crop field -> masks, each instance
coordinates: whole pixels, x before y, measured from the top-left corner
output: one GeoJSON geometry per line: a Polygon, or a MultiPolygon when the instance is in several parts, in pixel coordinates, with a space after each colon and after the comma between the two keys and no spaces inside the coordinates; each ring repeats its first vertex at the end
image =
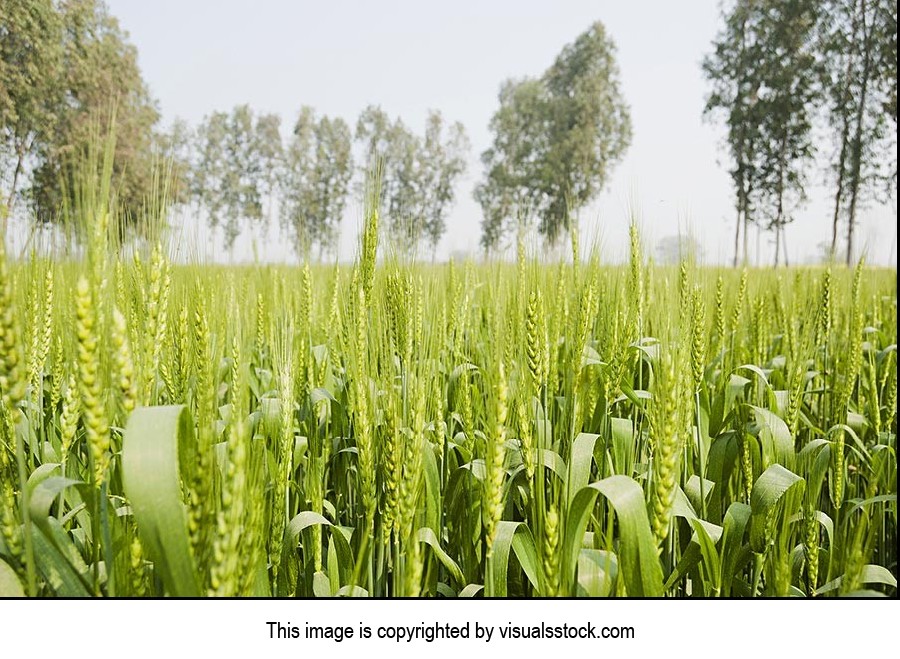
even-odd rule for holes
{"type": "Polygon", "coordinates": [[[639,232],[633,226],[630,264],[604,265],[590,258],[543,264],[521,243],[517,261],[423,265],[378,252],[378,214],[369,211],[354,264],[232,267],[175,264],[164,242],[126,253],[114,246],[105,214],[97,215],[80,259],[0,256],[0,595],[63,596],[810,597],[897,594],[896,317],[896,272],[859,266],[753,270],[655,266],[644,257],[639,232]]]}

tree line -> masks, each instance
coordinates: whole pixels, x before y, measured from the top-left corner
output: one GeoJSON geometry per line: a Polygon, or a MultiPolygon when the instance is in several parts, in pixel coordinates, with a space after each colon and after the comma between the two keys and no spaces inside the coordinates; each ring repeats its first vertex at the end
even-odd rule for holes
{"type": "Polygon", "coordinates": [[[866,202],[885,199],[895,191],[897,178],[896,143],[897,113],[897,0],[735,0],[723,9],[723,26],[701,67],[711,85],[704,114],[722,120],[727,128],[726,142],[732,163],[730,171],[735,191],[734,265],[747,261],[748,234],[751,224],[775,234],[775,265],[782,251],[787,262],[784,229],[804,202],[817,154],[816,129],[830,136],[832,149],[824,155],[828,177],[833,187],[833,210],[828,251],[831,259],[843,258],[849,264],[854,257],[859,210],[866,202]]]}
{"type": "MultiPolygon", "coordinates": [[[[380,201],[393,246],[405,250],[437,246],[456,196],[457,183],[465,171],[470,144],[462,123],[449,124],[436,109],[429,112],[423,133],[418,134],[378,106],[368,106],[359,116],[353,131],[341,118],[318,116],[312,108],[303,108],[286,144],[281,142],[277,115],[255,115],[248,106],[238,106],[230,114],[217,113],[207,116],[194,134],[193,155],[182,160],[191,195],[206,211],[211,226],[223,226],[227,245],[235,240],[243,221],[267,220],[263,199],[274,200],[282,227],[293,236],[299,253],[333,248],[355,171],[359,171],[355,190],[361,194],[370,171],[379,167],[380,201]],[[354,141],[360,164],[354,164],[354,141]]],[[[569,229],[573,215],[597,195],[629,145],[631,134],[629,111],[619,89],[615,49],[602,24],[597,22],[564,49],[543,76],[503,82],[499,107],[490,123],[494,143],[481,155],[487,174],[473,193],[483,212],[481,245],[488,250],[498,248],[504,236],[531,225],[552,245],[569,229]]]]}
{"type": "Polygon", "coordinates": [[[438,110],[429,111],[424,131],[419,134],[377,106],[368,106],[352,129],[343,118],[317,114],[311,106],[301,108],[286,140],[282,138],[281,118],[274,114],[255,113],[248,105],[238,105],[229,112],[215,112],[207,116],[194,131],[182,123],[174,126],[173,161],[184,183],[179,199],[196,205],[212,227],[222,227],[226,246],[231,247],[244,226],[267,223],[276,218],[292,240],[298,254],[307,258],[316,250],[320,256],[336,248],[339,227],[348,199],[354,188],[361,196],[372,169],[380,169],[380,201],[396,246],[411,250],[427,246],[434,248],[444,231],[447,215],[454,201],[456,181],[464,172],[469,141],[460,123],[448,124],[438,110]]]}
{"type": "MultiPolygon", "coordinates": [[[[166,203],[192,206],[231,246],[244,229],[278,221],[302,257],[333,251],[350,194],[363,195],[370,171],[380,172],[379,203],[392,244],[402,249],[435,248],[444,233],[471,148],[464,127],[431,110],[420,132],[376,106],[365,107],[354,125],[303,106],[287,128],[279,115],[255,112],[248,104],[210,113],[195,128],[181,121],[162,131],[159,110],[139,72],[136,50],[101,0],[0,0],[0,182],[7,213],[20,206],[38,226],[57,223],[75,201],[77,167],[98,131],[111,128],[116,138],[111,168],[116,200],[128,227],[140,233],[144,208],[158,196],[160,163],[169,163],[166,203]]],[[[784,231],[804,203],[815,163],[824,160],[833,191],[830,256],[853,259],[859,210],[868,202],[889,197],[896,188],[896,71],[897,7],[896,0],[732,0],[723,7],[722,27],[701,67],[711,86],[703,114],[724,124],[735,198],[734,264],[747,260],[749,230],[754,226],[775,234],[775,261],[787,260],[784,231]],[[817,153],[820,132],[831,136],[831,150],[817,153]]],[[[490,125],[491,145],[480,155],[485,174],[472,193],[482,210],[481,244],[487,251],[501,247],[507,236],[533,227],[551,246],[570,230],[580,210],[597,197],[632,141],[630,110],[621,92],[615,45],[599,21],[564,47],[541,75],[503,81],[490,125]]]]}
{"type": "Polygon", "coordinates": [[[207,115],[196,128],[178,120],[167,131],[160,128],[160,113],[139,71],[136,50],[101,0],[0,0],[0,187],[5,193],[0,204],[0,219],[19,209],[38,227],[63,224],[79,203],[80,185],[88,170],[110,166],[115,199],[124,230],[141,236],[162,205],[193,205],[213,228],[220,227],[230,248],[244,227],[276,218],[293,239],[298,255],[333,250],[355,170],[369,170],[377,161],[383,169],[382,202],[388,214],[388,227],[408,247],[436,244],[444,230],[459,176],[464,172],[468,143],[463,126],[446,122],[438,111],[431,111],[421,136],[376,106],[366,108],[353,131],[343,119],[319,115],[310,107],[302,107],[285,140],[279,115],[256,113],[246,104],[207,115]],[[109,160],[96,155],[98,143],[114,145],[109,160]],[[363,146],[364,156],[358,164],[353,159],[353,140],[363,146]]]}
{"type": "MultiPolygon", "coordinates": [[[[140,74],[135,47],[101,0],[0,0],[0,175],[7,215],[18,207],[38,226],[60,223],[77,200],[77,176],[92,143],[107,129],[115,133],[112,174],[116,200],[129,229],[139,234],[147,222],[145,208],[159,209],[159,199],[170,205],[190,205],[223,234],[229,248],[244,229],[277,220],[293,241],[298,255],[333,251],[349,195],[364,194],[367,178],[375,168],[379,173],[380,204],[393,245],[404,249],[435,248],[444,233],[471,147],[464,127],[431,110],[420,133],[375,105],[365,108],[352,127],[343,119],[320,114],[303,106],[287,131],[278,115],[255,112],[248,104],[208,114],[195,128],[180,120],[162,131],[159,109],[140,74]],[[160,170],[171,176],[160,181],[160,170]]],[[[567,46],[542,77],[506,81],[500,89],[500,106],[492,120],[493,145],[481,156],[488,173],[474,193],[484,212],[482,244],[487,250],[498,247],[504,235],[536,221],[538,230],[552,244],[569,228],[572,216],[597,193],[630,141],[630,118],[620,92],[613,45],[599,22],[567,46]]]]}
{"type": "Polygon", "coordinates": [[[110,166],[115,199],[126,229],[140,235],[160,205],[193,205],[214,229],[220,227],[230,248],[244,227],[276,218],[292,237],[299,255],[333,250],[355,172],[381,168],[381,200],[397,244],[413,249],[422,243],[435,247],[444,231],[459,177],[464,173],[469,142],[462,124],[446,122],[439,111],[430,111],[421,135],[377,106],[366,107],[353,130],[342,118],[321,115],[303,106],[285,139],[279,115],[254,112],[247,104],[209,114],[195,128],[180,120],[164,131],[160,126],[160,111],[138,69],[136,50],[102,0],[0,0],[0,188],[5,193],[0,201],[0,218],[21,210],[38,227],[63,223],[78,202],[79,182],[87,169],[110,166]],[[109,160],[96,156],[97,143],[114,144],[109,160]],[[360,145],[363,155],[354,161],[353,143],[360,145]]]}

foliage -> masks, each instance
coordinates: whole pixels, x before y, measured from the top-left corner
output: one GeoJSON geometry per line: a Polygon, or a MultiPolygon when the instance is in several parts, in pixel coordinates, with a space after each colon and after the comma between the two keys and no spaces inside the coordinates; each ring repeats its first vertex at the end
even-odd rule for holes
{"type": "Polygon", "coordinates": [[[835,183],[835,193],[831,251],[836,254],[840,224],[846,223],[846,261],[849,265],[854,257],[854,240],[858,209],[869,199],[881,197],[890,187],[890,179],[896,184],[896,131],[890,132],[888,122],[892,120],[896,129],[896,27],[897,3],[891,0],[830,0],[823,6],[820,39],[823,60],[826,66],[824,84],[827,97],[827,119],[836,147],[830,163],[835,183]],[[885,166],[890,154],[894,154],[894,177],[885,166]]]}
{"type": "Polygon", "coordinates": [[[629,111],[619,90],[618,69],[614,57],[614,46],[601,23],[597,22],[562,50],[550,68],[539,79],[507,80],[500,89],[500,108],[492,119],[493,145],[481,155],[487,174],[486,180],[476,188],[475,195],[484,212],[482,244],[493,248],[512,222],[524,222],[539,217],[538,231],[552,244],[570,228],[571,215],[596,197],[608,178],[610,170],[623,155],[630,142],[631,130],[629,111]]]}
{"type": "Polygon", "coordinates": [[[1,6],[0,35],[0,127],[2,138],[0,145],[0,156],[3,168],[0,178],[8,189],[7,206],[12,209],[19,183],[28,157],[33,155],[38,145],[46,143],[55,128],[63,99],[62,73],[63,61],[62,33],[63,29],[62,18],[55,8],[52,1],[4,0],[1,6]]]}
{"type": "Polygon", "coordinates": [[[385,111],[376,106],[369,106],[361,114],[357,122],[356,139],[362,144],[364,153],[363,173],[379,166],[381,173],[381,203],[388,220],[393,245],[407,253],[412,253],[423,241],[434,250],[446,229],[446,218],[455,198],[454,184],[465,171],[465,159],[469,149],[469,143],[463,126],[457,122],[447,127],[441,113],[433,110],[428,113],[424,136],[416,135],[398,118],[392,122],[385,111]]]}
{"type": "Polygon", "coordinates": [[[316,117],[313,108],[305,107],[300,111],[290,142],[284,152],[284,165],[280,185],[281,223],[294,237],[298,253],[306,255],[312,246],[317,245],[323,250],[336,248],[339,224],[342,218],[353,170],[351,131],[341,118],[316,117]]]}
{"type": "Polygon", "coordinates": [[[207,213],[210,227],[223,226],[226,247],[231,247],[240,232],[242,221],[264,221],[264,201],[275,189],[274,169],[281,154],[280,121],[275,115],[255,115],[249,105],[239,105],[230,112],[215,112],[205,118],[197,130],[197,160],[193,174],[193,194],[207,213]]]}
{"type": "Polygon", "coordinates": [[[791,0],[777,3],[760,18],[759,34],[765,59],[755,65],[761,70],[762,85],[756,96],[761,161],[759,165],[760,183],[756,189],[756,206],[759,211],[758,220],[776,234],[775,266],[779,263],[784,227],[793,220],[793,210],[806,199],[806,171],[814,154],[812,131],[813,116],[820,101],[821,94],[817,82],[819,77],[814,40],[818,3],[810,0],[791,0]]]}
{"type": "Polygon", "coordinates": [[[839,226],[846,223],[846,247],[842,251],[849,266],[854,257],[854,236],[857,210],[870,196],[890,194],[890,181],[896,182],[896,159],[891,173],[885,165],[895,145],[887,128],[892,119],[896,125],[896,3],[889,0],[837,0],[821,3],[804,0],[735,0],[724,9],[724,27],[714,41],[713,51],[703,59],[703,71],[712,86],[703,113],[722,117],[728,129],[726,141],[731,158],[737,216],[733,263],[746,262],[749,225],[755,223],[776,233],[776,266],[785,227],[791,220],[792,210],[805,200],[806,172],[815,154],[812,136],[814,119],[824,105],[836,148],[829,160],[836,187],[831,242],[832,259],[838,254],[839,226]],[[739,260],[741,230],[744,250],[739,260]]]}
{"type": "Polygon", "coordinates": [[[82,160],[99,129],[111,129],[116,136],[113,172],[116,203],[127,209],[123,216],[123,225],[135,223],[154,186],[154,130],[159,113],[140,74],[136,50],[100,0],[69,0],[58,3],[36,3],[8,0],[12,16],[27,14],[32,18],[24,27],[11,23],[4,39],[4,73],[17,72],[12,81],[12,112],[2,116],[6,143],[12,155],[9,199],[11,207],[24,172],[30,171],[27,195],[38,223],[57,223],[63,206],[74,204],[74,165],[82,160]],[[36,24],[41,26],[40,37],[32,39],[36,24]],[[25,67],[16,66],[23,59],[25,67]]]}

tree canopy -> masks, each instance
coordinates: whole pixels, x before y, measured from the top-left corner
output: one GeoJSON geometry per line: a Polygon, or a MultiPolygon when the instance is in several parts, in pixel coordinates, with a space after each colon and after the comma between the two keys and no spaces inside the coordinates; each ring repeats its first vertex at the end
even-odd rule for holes
{"type": "Polygon", "coordinates": [[[333,249],[336,245],[339,225],[343,215],[353,171],[352,135],[349,127],[342,118],[317,117],[312,107],[303,107],[300,112],[288,144],[284,151],[284,164],[280,185],[282,226],[293,236],[298,254],[308,254],[312,246],[318,246],[320,251],[333,249]]]}
{"type": "Polygon", "coordinates": [[[490,249],[515,223],[530,223],[533,218],[539,218],[538,231],[553,245],[570,226],[571,217],[597,196],[606,182],[613,167],[623,156],[632,139],[629,109],[620,91],[614,44],[599,21],[566,46],[541,77],[505,81],[499,93],[500,106],[490,123],[494,143],[481,155],[487,178],[475,189],[475,198],[483,209],[483,245],[490,249]]]}
{"type": "Polygon", "coordinates": [[[2,131],[2,179],[7,190],[7,206],[13,207],[18,196],[27,198],[37,222],[56,222],[62,205],[72,203],[74,168],[84,161],[83,154],[100,133],[112,129],[116,137],[112,168],[115,199],[127,211],[122,217],[133,220],[154,190],[154,144],[159,113],[139,70],[136,49],[100,0],[3,0],[0,27],[0,127],[2,131]]]}
{"type": "Polygon", "coordinates": [[[828,164],[835,185],[831,243],[831,257],[837,256],[839,231],[844,227],[846,243],[843,253],[848,263],[854,258],[854,238],[858,209],[866,200],[890,193],[890,182],[896,183],[896,158],[893,154],[893,172],[887,165],[896,146],[888,123],[896,123],[896,1],[885,0],[736,0],[723,10],[724,24],[702,66],[711,86],[704,113],[725,120],[738,219],[735,226],[734,263],[746,262],[749,225],[775,232],[777,266],[785,227],[792,219],[792,213],[805,201],[807,174],[816,154],[813,137],[816,118],[824,113],[835,147],[828,164]],[[741,231],[744,249],[739,260],[741,231]]]}
{"type": "Polygon", "coordinates": [[[193,166],[192,187],[193,196],[206,211],[210,227],[222,227],[226,246],[230,248],[241,231],[243,222],[261,222],[268,219],[264,214],[265,202],[276,190],[277,172],[281,157],[280,118],[276,115],[256,115],[249,105],[238,105],[230,112],[216,111],[204,118],[196,132],[196,159],[193,166]]]}
{"type": "Polygon", "coordinates": [[[448,126],[440,112],[435,110],[428,111],[424,135],[415,134],[400,118],[392,119],[379,106],[368,106],[357,120],[356,137],[364,152],[363,169],[369,171],[378,166],[381,173],[381,203],[388,222],[388,229],[395,245],[408,251],[413,250],[423,243],[434,249],[446,229],[446,219],[455,199],[455,185],[466,168],[466,159],[470,146],[464,127],[458,121],[448,126]]]}

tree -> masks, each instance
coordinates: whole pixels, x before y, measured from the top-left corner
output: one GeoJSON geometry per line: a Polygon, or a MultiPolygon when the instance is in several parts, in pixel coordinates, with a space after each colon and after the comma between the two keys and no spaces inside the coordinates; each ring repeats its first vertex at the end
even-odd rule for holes
{"type": "MultiPolygon", "coordinates": [[[[878,4],[880,9],[879,34],[876,40],[881,46],[879,54],[880,59],[879,66],[883,72],[883,79],[886,84],[884,106],[884,112],[894,123],[892,134],[897,136],[897,82],[898,78],[897,67],[897,48],[898,28],[897,17],[898,5],[896,1],[878,4]]],[[[889,177],[888,193],[891,193],[890,185],[892,181],[895,193],[897,182],[897,151],[893,149],[893,172],[889,177]]]]}
{"type": "Polygon", "coordinates": [[[667,235],[657,241],[656,251],[657,253],[657,262],[661,265],[671,265],[678,264],[684,261],[691,262],[695,262],[703,257],[703,249],[701,245],[693,236],[681,234],[675,235],[667,235]]]}
{"type": "Polygon", "coordinates": [[[854,257],[854,243],[857,210],[865,201],[886,188],[886,182],[892,178],[884,164],[893,145],[887,129],[887,119],[896,120],[896,0],[827,0],[822,12],[822,56],[827,67],[825,82],[828,94],[828,119],[836,146],[836,155],[830,164],[835,178],[834,211],[832,221],[832,253],[836,253],[840,223],[846,222],[846,261],[849,265],[854,257]]]}
{"type": "Polygon", "coordinates": [[[137,63],[137,50],[100,0],[66,0],[58,4],[62,25],[62,86],[65,101],[50,128],[35,145],[37,164],[32,178],[31,195],[36,218],[41,222],[56,222],[61,206],[71,202],[73,170],[84,162],[83,155],[91,142],[97,140],[98,126],[103,130],[110,128],[115,136],[112,177],[116,200],[127,223],[134,224],[141,216],[141,209],[154,193],[156,161],[153,156],[154,129],[159,119],[159,113],[144,81],[137,63]]]}
{"type": "Polygon", "coordinates": [[[466,157],[470,148],[470,144],[463,125],[457,122],[450,126],[445,140],[443,136],[444,128],[444,120],[439,111],[429,111],[424,139],[419,152],[420,164],[420,181],[422,210],[425,237],[434,251],[446,228],[446,216],[452,206],[455,196],[455,182],[466,171],[466,157]]]}
{"type": "Polygon", "coordinates": [[[397,117],[388,134],[388,150],[384,157],[382,188],[386,204],[385,211],[394,246],[408,253],[412,252],[424,230],[424,218],[420,212],[422,201],[417,169],[420,139],[397,117]]]}
{"type": "Polygon", "coordinates": [[[752,201],[761,173],[759,165],[762,159],[758,129],[763,112],[758,103],[760,85],[756,63],[763,58],[763,47],[757,38],[759,13],[754,10],[754,0],[738,0],[730,11],[725,14],[725,26],[713,43],[713,52],[705,57],[702,64],[704,74],[713,86],[704,109],[704,116],[724,115],[727,131],[726,141],[733,163],[730,173],[735,187],[735,207],[737,212],[733,264],[738,265],[741,234],[743,228],[742,262],[747,263],[749,225],[753,222],[754,210],[752,201]]]}
{"type": "Polygon", "coordinates": [[[534,78],[519,81],[509,80],[503,83],[499,96],[500,108],[491,118],[490,129],[494,134],[493,144],[482,155],[481,159],[487,171],[486,180],[477,186],[474,193],[475,200],[481,205],[483,213],[481,242],[486,247],[495,247],[501,238],[509,229],[510,220],[525,223],[539,207],[542,194],[540,186],[536,184],[542,177],[542,154],[547,153],[548,119],[546,94],[542,83],[534,78]]]}
{"type": "Polygon", "coordinates": [[[168,186],[165,192],[169,202],[180,205],[187,203],[190,199],[193,173],[192,169],[194,157],[194,132],[186,121],[176,118],[167,130],[158,132],[154,141],[154,152],[160,168],[165,173],[168,180],[168,186]]]}
{"type": "Polygon", "coordinates": [[[377,161],[386,157],[390,146],[391,122],[389,115],[379,106],[369,105],[361,113],[356,123],[355,139],[363,145],[364,157],[361,167],[364,180],[366,173],[377,165],[377,161]]]}
{"type": "Polygon", "coordinates": [[[571,216],[595,198],[605,183],[613,166],[619,161],[630,143],[631,129],[629,110],[620,92],[614,46],[601,23],[597,22],[562,50],[550,68],[537,80],[508,81],[501,87],[500,108],[491,120],[494,142],[482,156],[488,176],[474,193],[484,212],[482,244],[492,248],[513,221],[529,221],[533,215],[540,219],[538,230],[553,245],[569,227],[571,216]]]}
{"type": "Polygon", "coordinates": [[[256,152],[260,174],[259,181],[260,195],[267,203],[264,215],[269,218],[274,198],[278,190],[279,176],[279,170],[282,161],[281,118],[275,114],[263,114],[258,116],[254,134],[255,143],[254,148],[256,152]]]}
{"type": "Polygon", "coordinates": [[[274,192],[277,179],[276,172],[280,162],[280,121],[277,116],[263,115],[256,117],[248,105],[238,105],[230,113],[214,112],[203,120],[197,134],[197,161],[193,178],[193,195],[206,211],[209,225],[214,228],[223,226],[226,247],[232,247],[242,228],[242,222],[262,222],[265,218],[263,211],[263,200],[274,192]]]}
{"type": "Polygon", "coordinates": [[[316,117],[313,108],[303,106],[294,127],[292,137],[284,153],[284,165],[280,181],[282,226],[293,236],[298,254],[308,257],[312,246],[318,246],[321,255],[322,251],[335,249],[339,225],[342,219],[353,171],[351,130],[342,118],[316,117]]]}
{"type": "MultiPolygon", "coordinates": [[[[883,67],[886,89],[886,97],[884,101],[884,111],[894,122],[896,133],[897,117],[897,72],[898,4],[894,2],[882,2],[878,4],[879,18],[876,23],[878,27],[878,34],[875,42],[880,44],[879,55],[879,67],[883,67]]],[[[896,170],[894,175],[896,179],[896,170]]]]}
{"type": "Polygon", "coordinates": [[[415,245],[422,229],[423,219],[418,213],[421,206],[416,178],[416,161],[419,148],[418,139],[399,118],[392,121],[388,114],[378,106],[368,106],[361,114],[357,121],[355,139],[362,144],[365,155],[359,192],[363,193],[369,170],[379,169],[380,177],[380,205],[386,216],[394,245],[408,251],[415,245]]]}
{"type": "Polygon", "coordinates": [[[223,212],[228,203],[225,198],[226,172],[229,165],[225,152],[229,118],[226,112],[217,111],[205,117],[197,128],[196,135],[196,146],[197,160],[194,165],[191,180],[191,192],[198,205],[206,211],[208,224],[212,227],[216,227],[220,224],[223,212]]]}
{"type": "Polygon", "coordinates": [[[47,139],[52,132],[62,105],[62,19],[51,0],[1,0],[0,5],[0,155],[3,159],[0,177],[8,187],[6,206],[10,213],[13,209],[22,175],[38,144],[47,139]]]}
{"type": "MultiPolygon", "coordinates": [[[[782,250],[785,226],[793,220],[793,209],[806,200],[805,173],[814,155],[812,139],[812,116],[820,100],[814,38],[818,2],[814,0],[766,0],[757,5],[760,14],[758,26],[762,57],[756,64],[760,86],[757,96],[757,108],[760,163],[758,167],[760,178],[755,190],[760,219],[767,222],[765,229],[775,232],[775,264],[777,268],[782,250]]],[[[785,246],[784,259],[787,264],[787,251],[785,246]]]]}
{"type": "Polygon", "coordinates": [[[357,120],[356,138],[363,146],[366,171],[380,165],[381,179],[381,205],[386,215],[394,244],[410,254],[425,240],[434,250],[445,230],[447,216],[455,197],[455,183],[465,170],[465,158],[470,146],[463,125],[456,123],[450,126],[444,139],[444,120],[438,111],[429,111],[424,137],[415,134],[398,118],[393,120],[378,106],[368,106],[357,120]]]}
{"type": "Polygon", "coordinates": [[[552,115],[550,123],[550,148],[548,158],[549,171],[545,183],[549,202],[542,215],[539,230],[554,243],[563,229],[568,230],[570,211],[577,211],[595,197],[607,180],[610,169],[624,154],[631,141],[631,126],[629,110],[620,92],[614,46],[601,23],[597,22],[562,51],[552,66],[544,75],[545,85],[550,95],[552,115]]]}

